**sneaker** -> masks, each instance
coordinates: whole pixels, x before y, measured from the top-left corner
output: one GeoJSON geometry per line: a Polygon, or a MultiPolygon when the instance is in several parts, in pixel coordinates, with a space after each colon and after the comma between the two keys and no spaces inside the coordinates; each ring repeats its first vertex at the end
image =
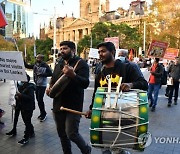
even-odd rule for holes
{"type": "Polygon", "coordinates": [[[169,97],[169,95],[167,94],[164,95],[167,97],[169,97]]]}
{"type": "Polygon", "coordinates": [[[153,104],[151,103],[150,102],[149,107],[152,107],[153,104]]]}
{"type": "Polygon", "coordinates": [[[91,152],[92,148],[89,146],[88,145],[88,150],[87,154],[91,154],[91,152]]]}
{"type": "Polygon", "coordinates": [[[27,144],[29,141],[28,139],[23,138],[22,140],[18,141],[18,144],[23,145],[27,144]]]}
{"type": "Polygon", "coordinates": [[[174,105],[177,105],[177,100],[174,100],[174,105]]]}
{"type": "Polygon", "coordinates": [[[172,102],[168,102],[168,105],[166,106],[171,107],[172,102]]]}
{"type": "Polygon", "coordinates": [[[16,136],[17,132],[16,134],[16,131],[12,130],[9,132],[5,134],[8,136],[16,136]]]}
{"type": "Polygon", "coordinates": [[[36,118],[39,119],[41,118],[41,115],[40,115],[36,118]]]}
{"type": "Polygon", "coordinates": [[[151,110],[153,112],[155,112],[155,107],[152,107],[151,110]]]}
{"type": "Polygon", "coordinates": [[[40,122],[42,122],[46,120],[47,116],[46,114],[45,116],[41,116],[40,118],[40,122]]]}

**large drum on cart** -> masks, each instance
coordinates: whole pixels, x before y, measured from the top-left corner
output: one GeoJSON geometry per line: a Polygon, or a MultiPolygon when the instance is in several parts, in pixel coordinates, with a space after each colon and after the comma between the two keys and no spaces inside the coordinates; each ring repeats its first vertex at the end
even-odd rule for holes
{"type": "Polygon", "coordinates": [[[148,103],[147,94],[145,91],[137,90],[133,90],[129,92],[122,92],[118,94],[115,92],[108,93],[106,88],[101,87],[97,89],[95,96],[94,103],[92,110],[91,123],[90,134],[90,138],[92,146],[99,148],[107,148],[114,149],[127,148],[131,148],[143,151],[146,138],[142,138],[142,142],[137,139],[142,136],[146,136],[148,129],[148,103]],[[107,106],[108,103],[113,104],[115,100],[116,95],[118,95],[118,99],[115,107],[111,108],[112,107],[107,106]],[[110,95],[110,100],[108,99],[107,95],[110,95]]]}

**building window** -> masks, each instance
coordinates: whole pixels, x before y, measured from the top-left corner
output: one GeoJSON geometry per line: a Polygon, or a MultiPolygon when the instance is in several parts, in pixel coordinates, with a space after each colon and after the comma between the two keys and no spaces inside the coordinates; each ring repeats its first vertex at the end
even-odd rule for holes
{"type": "Polygon", "coordinates": [[[89,2],[87,6],[87,10],[88,12],[86,13],[91,13],[92,12],[91,8],[91,4],[89,2]]]}

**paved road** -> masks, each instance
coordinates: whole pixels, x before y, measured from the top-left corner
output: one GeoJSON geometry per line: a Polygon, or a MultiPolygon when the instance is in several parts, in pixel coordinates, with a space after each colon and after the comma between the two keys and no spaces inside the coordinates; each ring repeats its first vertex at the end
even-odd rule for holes
{"type": "MultiPolygon", "coordinates": [[[[23,135],[24,129],[24,125],[21,118],[19,120],[17,129],[18,133],[16,137],[10,138],[4,134],[12,128],[11,113],[11,108],[8,104],[9,90],[10,89],[9,82],[4,83],[0,81],[0,108],[2,108],[7,112],[1,120],[5,122],[5,126],[0,132],[0,154],[58,154],[62,154],[62,150],[60,144],[59,138],[58,138],[51,110],[52,106],[52,101],[49,97],[45,96],[46,109],[48,114],[48,117],[46,121],[42,123],[37,120],[37,116],[39,115],[39,110],[37,106],[33,116],[33,124],[35,128],[36,137],[30,140],[29,144],[23,147],[19,146],[16,142],[21,139],[23,135]]],[[[133,154],[180,154],[180,144],[176,143],[172,144],[164,144],[164,137],[175,137],[180,139],[180,101],[177,102],[179,103],[176,107],[174,104],[171,108],[167,108],[167,100],[164,96],[165,86],[160,91],[159,99],[157,109],[155,113],[149,112],[149,131],[152,135],[152,144],[146,148],[144,152],[139,152],[131,150],[129,151],[133,154]],[[158,138],[160,142],[156,143],[155,142],[158,138]]],[[[87,142],[89,142],[89,131],[90,121],[82,117],[80,125],[80,132],[87,142]]],[[[85,91],[84,111],[88,109],[89,103],[90,105],[93,89],[91,81],[90,87],[85,91]]],[[[72,143],[73,154],[80,154],[79,149],[72,143]]],[[[100,154],[101,150],[93,148],[92,154],[100,154]]]]}

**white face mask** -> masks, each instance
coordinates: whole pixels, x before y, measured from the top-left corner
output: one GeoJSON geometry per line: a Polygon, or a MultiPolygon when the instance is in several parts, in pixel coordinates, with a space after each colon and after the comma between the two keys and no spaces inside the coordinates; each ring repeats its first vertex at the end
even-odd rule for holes
{"type": "Polygon", "coordinates": [[[119,60],[121,60],[121,62],[125,62],[125,59],[127,58],[120,56],[119,55],[119,60]]]}
{"type": "Polygon", "coordinates": [[[151,59],[151,64],[153,64],[155,60],[153,59],[151,59]]]}

